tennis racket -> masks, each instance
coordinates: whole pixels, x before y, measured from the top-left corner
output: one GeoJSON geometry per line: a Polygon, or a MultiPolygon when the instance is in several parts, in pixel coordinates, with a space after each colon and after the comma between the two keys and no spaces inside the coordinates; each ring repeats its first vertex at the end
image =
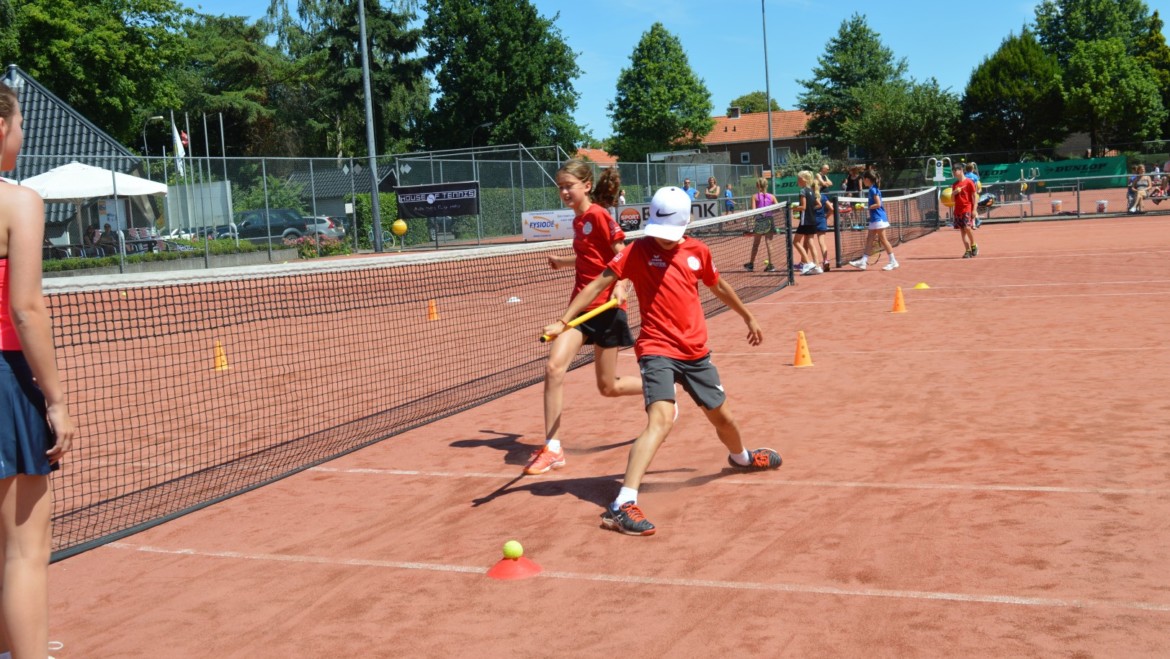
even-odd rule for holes
{"type": "MultiPolygon", "coordinates": [[[[566,329],[570,329],[579,325],[608,310],[618,306],[618,300],[614,297],[600,306],[577,317],[567,323],[566,329]]],[[[540,342],[546,342],[554,339],[548,335],[541,335],[540,342]]]]}

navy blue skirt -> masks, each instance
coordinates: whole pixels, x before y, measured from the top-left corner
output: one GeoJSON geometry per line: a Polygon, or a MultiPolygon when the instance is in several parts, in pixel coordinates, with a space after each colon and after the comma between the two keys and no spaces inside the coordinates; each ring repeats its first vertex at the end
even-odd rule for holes
{"type": "Polygon", "coordinates": [[[53,445],[54,440],[46,419],[46,407],[43,394],[35,383],[27,361],[21,351],[0,351],[0,478],[9,478],[19,474],[34,475],[47,475],[59,465],[51,465],[45,454],[53,445]]]}

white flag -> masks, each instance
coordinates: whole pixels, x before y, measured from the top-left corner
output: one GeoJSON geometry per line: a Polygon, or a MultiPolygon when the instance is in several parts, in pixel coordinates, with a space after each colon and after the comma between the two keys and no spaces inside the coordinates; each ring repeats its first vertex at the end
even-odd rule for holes
{"type": "Polygon", "coordinates": [[[172,129],[175,163],[179,176],[184,176],[185,173],[183,160],[186,154],[179,132],[172,119],[172,129]]]}

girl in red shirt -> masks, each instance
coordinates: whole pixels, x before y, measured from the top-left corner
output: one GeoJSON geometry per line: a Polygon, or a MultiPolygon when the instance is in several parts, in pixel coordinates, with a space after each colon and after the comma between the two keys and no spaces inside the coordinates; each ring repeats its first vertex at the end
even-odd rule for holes
{"type": "MultiPolygon", "coordinates": [[[[617,376],[617,351],[634,343],[629,328],[626,307],[627,285],[622,282],[606,287],[592,298],[580,312],[589,311],[616,297],[621,304],[565,332],[552,343],[545,376],[544,411],[546,444],[532,453],[525,474],[542,474],[566,465],[559,435],[563,405],[563,383],[570,364],[583,345],[593,345],[596,380],[599,392],[607,398],[641,394],[642,384],[639,376],[617,376]]],[[[616,167],[605,169],[594,188],[592,167],[580,160],[570,160],[557,172],[556,181],[563,204],[575,211],[572,256],[549,256],[549,265],[554,269],[575,267],[576,273],[573,297],[605,270],[607,263],[623,249],[625,236],[618,224],[606,209],[615,206],[621,191],[620,175],[616,167]]]]}

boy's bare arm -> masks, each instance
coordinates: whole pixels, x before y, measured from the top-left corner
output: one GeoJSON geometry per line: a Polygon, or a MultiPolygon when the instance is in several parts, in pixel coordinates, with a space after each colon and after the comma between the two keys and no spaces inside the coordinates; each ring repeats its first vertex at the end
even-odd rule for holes
{"type": "Polygon", "coordinates": [[[750,345],[755,346],[761,344],[763,340],[762,330],[752,313],[748,310],[731,285],[727,283],[725,279],[721,277],[715,286],[709,287],[713,294],[723,303],[742,317],[749,329],[747,339],[750,345]]]}

